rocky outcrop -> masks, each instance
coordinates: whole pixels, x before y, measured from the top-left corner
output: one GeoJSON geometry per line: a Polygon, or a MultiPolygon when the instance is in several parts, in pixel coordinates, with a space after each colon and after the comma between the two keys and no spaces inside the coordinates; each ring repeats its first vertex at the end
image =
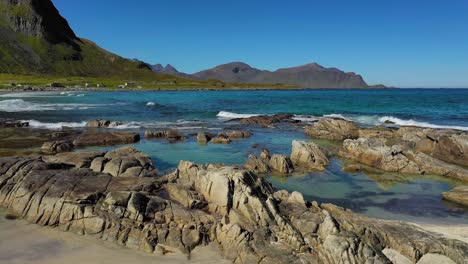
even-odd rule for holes
{"type": "Polygon", "coordinates": [[[248,131],[235,130],[233,131],[229,131],[224,133],[231,139],[237,139],[248,138],[252,136],[253,135],[252,133],[248,131]]]}
{"type": "Polygon", "coordinates": [[[90,163],[90,169],[96,172],[100,172],[107,173],[115,177],[155,177],[157,173],[156,169],[155,169],[149,156],[137,150],[133,147],[127,147],[108,152],[102,157],[97,157],[90,163]]]}
{"type": "Polygon", "coordinates": [[[46,142],[42,145],[41,150],[43,153],[50,154],[54,154],[64,152],[68,152],[72,150],[74,146],[72,142],[66,141],[54,141],[52,142],[46,142]]]}
{"type": "Polygon", "coordinates": [[[458,186],[451,190],[452,191],[444,192],[443,195],[444,199],[460,204],[467,206],[468,206],[468,186],[458,186]]]}
{"type": "Polygon", "coordinates": [[[292,161],[288,156],[277,154],[270,156],[269,150],[263,150],[259,157],[250,154],[244,166],[244,168],[253,172],[261,174],[272,173],[282,175],[286,175],[290,174],[294,171],[294,167],[292,161]]]}
{"type": "Polygon", "coordinates": [[[213,137],[209,134],[204,132],[199,132],[197,135],[197,142],[200,144],[207,144],[212,138],[213,137]]]}
{"type": "Polygon", "coordinates": [[[184,134],[177,130],[164,130],[154,131],[148,130],[146,131],[145,132],[145,138],[161,138],[166,139],[170,141],[179,141],[184,139],[184,134]]]}
{"type": "Polygon", "coordinates": [[[416,145],[416,150],[424,153],[432,157],[448,162],[464,166],[468,166],[468,134],[464,133],[459,134],[449,135],[445,135],[438,137],[434,138],[427,136],[423,139],[419,140],[416,145]]]}
{"type": "Polygon", "coordinates": [[[98,120],[92,120],[87,122],[86,127],[91,128],[114,128],[123,125],[123,122],[117,121],[106,120],[100,119],[96,119],[98,120]]]}
{"type": "Polygon", "coordinates": [[[57,163],[50,163],[38,158],[26,158],[10,157],[0,159],[0,205],[30,222],[84,235],[90,235],[134,249],[152,253],[161,245],[177,248],[188,254],[196,247],[210,243],[218,244],[224,256],[237,263],[392,263],[382,252],[386,248],[391,248],[415,263],[428,253],[444,255],[457,263],[465,263],[468,259],[468,245],[458,240],[450,240],[405,223],[370,219],[332,205],[306,202],[301,194],[275,190],[267,181],[250,172],[233,167],[202,166],[183,161],[174,173],[162,177],[144,178],[113,177],[109,174],[57,163]]]}
{"type": "Polygon", "coordinates": [[[74,139],[73,144],[78,147],[95,146],[118,145],[134,143],[140,141],[140,136],[138,133],[122,132],[100,133],[92,133],[84,133],[80,135],[74,139]]]}
{"type": "Polygon", "coordinates": [[[211,141],[211,143],[216,144],[230,144],[232,141],[227,134],[223,133],[218,133],[218,135],[217,136],[212,138],[211,141]]]}
{"type": "Polygon", "coordinates": [[[255,124],[259,125],[263,127],[274,127],[273,124],[284,123],[294,124],[295,123],[299,123],[300,121],[293,119],[294,115],[290,114],[277,114],[273,115],[266,115],[254,116],[247,118],[242,118],[238,120],[242,124],[255,124]]]}
{"type": "Polygon", "coordinates": [[[304,133],[308,136],[318,139],[339,140],[354,139],[359,137],[359,129],[353,122],[341,119],[322,119],[315,123],[311,126],[305,126],[304,133]]]}
{"type": "Polygon", "coordinates": [[[291,159],[294,164],[309,170],[324,170],[327,165],[329,165],[329,161],[324,152],[323,149],[313,142],[293,141],[292,144],[292,148],[291,159]]]}
{"type": "Polygon", "coordinates": [[[383,140],[379,139],[374,139],[360,138],[356,140],[345,140],[343,143],[343,149],[340,154],[344,157],[358,161],[366,165],[390,172],[398,172],[407,174],[430,175],[438,175],[463,181],[468,181],[468,170],[462,168],[455,165],[449,164],[431,157],[425,154],[408,149],[400,145],[387,146],[383,140]]]}
{"type": "Polygon", "coordinates": [[[10,120],[6,119],[8,120],[0,120],[0,128],[18,128],[29,127],[29,122],[22,121],[10,120]]]}

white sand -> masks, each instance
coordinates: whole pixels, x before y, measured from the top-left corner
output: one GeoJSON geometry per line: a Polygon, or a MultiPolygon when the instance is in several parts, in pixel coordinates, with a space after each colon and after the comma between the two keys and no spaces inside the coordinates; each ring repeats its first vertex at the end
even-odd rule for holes
{"type": "Polygon", "coordinates": [[[222,259],[218,250],[213,247],[199,247],[192,253],[190,261],[185,255],[178,253],[174,253],[163,255],[159,255],[147,254],[115,245],[111,242],[105,242],[95,238],[87,237],[30,224],[23,221],[10,221],[2,219],[0,223],[0,264],[61,264],[65,263],[70,264],[80,264],[84,263],[91,264],[139,264],[162,263],[172,264],[179,263],[231,263],[222,259]]]}

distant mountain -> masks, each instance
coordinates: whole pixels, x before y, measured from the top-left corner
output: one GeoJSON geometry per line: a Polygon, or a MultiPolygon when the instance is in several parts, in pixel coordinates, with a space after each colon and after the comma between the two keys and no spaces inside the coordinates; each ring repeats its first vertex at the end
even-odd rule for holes
{"type": "Polygon", "coordinates": [[[194,77],[189,74],[184,73],[180,72],[175,68],[172,65],[168,64],[165,66],[164,66],[160,64],[158,64],[150,66],[153,71],[154,72],[158,74],[164,74],[171,75],[183,78],[192,79],[194,77]]]}
{"type": "Polygon", "coordinates": [[[122,76],[136,76],[152,74],[148,65],[142,62],[129,60],[106,51],[90,41],[78,37],[50,0],[0,0],[0,73],[27,74],[48,74],[84,76],[88,75],[99,76],[117,75],[122,76]]]}
{"type": "Polygon", "coordinates": [[[315,63],[308,64],[296,67],[279,69],[275,71],[271,71],[256,69],[245,63],[241,62],[233,62],[226,64],[220,65],[210,69],[191,74],[185,74],[178,71],[173,67],[169,65],[165,67],[156,65],[152,67],[155,72],[170,74],[183,77],[201,80],[216,79],[224,82],[245,83],[276,84],[274,83],[293,84],[305,88],[369,88],[370,86],[365,82],[361,76],[351,72],[344,72],[336,68],[327,68],[315,63]],[[166,69],[169,66],[170,68],[166,69]]]}

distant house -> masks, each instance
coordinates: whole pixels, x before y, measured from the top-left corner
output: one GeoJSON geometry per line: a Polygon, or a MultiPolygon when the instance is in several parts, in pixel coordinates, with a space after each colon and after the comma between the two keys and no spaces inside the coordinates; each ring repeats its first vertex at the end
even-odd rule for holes
{"type": "Polygon", "coordinates": [[[93,87],[95,86],[91,83],[85,83],[85,87],[88,88],[93,87]]]}
{"type": "Polygon", "coordinates": [[[135,83],[131,82],[126,82],[125,85],[127,87],[131,87],[135,86],[135,83]]]}
{"type": "Polygon", "coordinates": [[[106,87],[104,84],[97,84],[96,87],[101,88],[106,87]]]}

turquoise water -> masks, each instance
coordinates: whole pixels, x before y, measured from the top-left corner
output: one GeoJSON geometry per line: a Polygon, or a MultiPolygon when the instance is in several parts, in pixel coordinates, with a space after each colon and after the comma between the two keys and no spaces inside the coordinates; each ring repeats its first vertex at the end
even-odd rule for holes
{"type": "MultiPolygon", "coordinates": [[[[203,130],[214,132],[227,128],[249,129],[254,133],[253,137],[226,145],[198,145],[193,137],[179,143],[145,139],[134,145],[152,157],[157,168],[162,172],[174,170],[180,160],[188,160],[199,163],[243,164],[249,154],[258,154],[262,148],[267,148],[273,153],[290,154],[292,140],[312,140],[305,137],[300,128],[286,126],[275,129],[242,126],[229,119],[256,114],[295,113],[296,118],[307,122],[330,116],[340,116],[360,123],[365,126],[376,125],[388,120],[400,125],[415,125],[431,127],[444,127],[468,130],[468,89],[430,89],[401,90],[325,90],[297,91],[225,91],[173,92],[115,92],[29,93],[0,95],[0,118],[11,118],[30,121],[32,126],[48,128],[58,128],[62,126],[83,127],[87,120],[101,118],[125,121],[125,125],[118,128],[123,131],[143,131],[148,128],[178,128],[188,135],[203,130]]],[[[269,178],[276,187],[303,192],[307,199],[334,203],[374,217],[422,222],[463,223],[468,222],[468,208],[442,201],[441,194],[459,184],[439,178],[421,177],[406,177],[395,175],[381,175],[351,174],[342,172],[342,160],[332,159],[332,165],[323,173],[315,173],[287,178],[269,178]]]]}

